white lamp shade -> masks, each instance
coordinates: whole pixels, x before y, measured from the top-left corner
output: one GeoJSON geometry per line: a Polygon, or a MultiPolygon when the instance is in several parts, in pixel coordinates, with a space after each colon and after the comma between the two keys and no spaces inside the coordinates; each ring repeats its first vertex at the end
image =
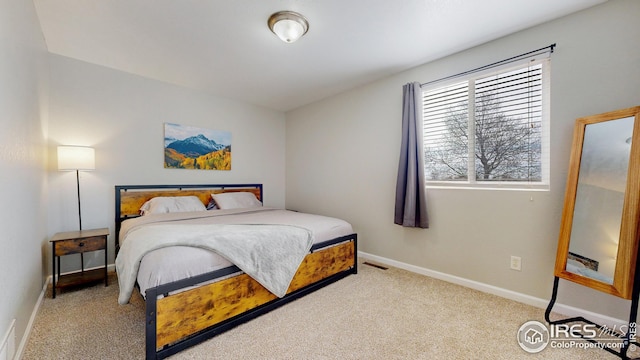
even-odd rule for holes
{"type": "Polygon", "coordinates": [[[81,146],[58,146],[57,150],[58,162],[58,170],[62,171],[73,170],[95,170],[95,152],[93,148],[81,146]]]}

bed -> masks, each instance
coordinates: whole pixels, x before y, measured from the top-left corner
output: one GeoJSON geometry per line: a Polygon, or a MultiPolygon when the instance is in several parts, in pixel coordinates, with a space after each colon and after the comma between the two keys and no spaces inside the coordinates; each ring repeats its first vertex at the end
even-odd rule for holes
{"type": "Polygon", "coordinates": [[[339,219],[262,206],[263,194],[262,184],[232,184],[228,185],[139,185],[115,186],[116,264],[120,286],[119,303],[125,304],[132,295],[129,282],[134,281],[136,289],[145,300],[146,324],[145,337],[146,359],[160,359],[174,354],[316,290],[357,272],[357,237],[350,224],[339,219]],[[271,253],[271,249],[258,248],[259,256],[247,256],[252,263],[247,265],[242,257],[236,262],[234,249],[212,250],[209,243],[201,244],[195,234],[205,234],[208,238],[222,239],[240,248],[236,243],[263,244],[262,240],[269,239],[269,247],[288,249],[286,255],[271,253]],[[270,274],[269,257],[300,263],[283,275],[277,268],[275,275],[270,274]],[[163,206],[166,201],[191,200],[191,205],[164,213],[163,206]],[[149,209],[151,203],[155,203],[154,213],[141,216],[141,208],[149,209]],[[153,243],[150,249],[140,250],[142,243],[153,243]],[[177,242],[177,238],[187,238],[187,245],[177,242]],[[220,251],[232,252],[221,257],[220,251]],[[193,203],[196,198],[202,205],[193,203]],[[283,283],[289,277],[292,281],[283,283]]]}

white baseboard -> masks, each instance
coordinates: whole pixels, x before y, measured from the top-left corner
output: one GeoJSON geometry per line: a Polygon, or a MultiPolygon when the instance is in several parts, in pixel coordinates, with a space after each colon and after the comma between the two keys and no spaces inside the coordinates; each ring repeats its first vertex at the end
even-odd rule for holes
{"type": "MultiPolygon", "coordinates": [[[[16,351],[14,359],[17,360],[21,359],[23,353],[32,331],[35,320],[41,306],[42,302],[44,298],[49,284],[53,280],[51,275],[46,278],[46,279],[38,299],[35,305],[26,328],[25,332],[19,345],[16,351]]],[[[107,271],[115,271],[115,264],[111,264],[107,266],[107,271]]],[[[96,268],[103,268],[101,266],[96,268]]],[[[92,270],[90,269],[84,269],[87,270],[92,270]]]]}
{"type": "Polygon", "coordinates": [[[14,359],[18,360],[22,358],[23,353],[27,343],[30,337],[31,333],[35,320],[40,308],[46,292],[48,285],[51,281],[51,276],[48,276],[44,284],[40,294],[30,317],[24,334],[16,351],[14,359]]]}
{"type": "MultiPolygon", "coordinates": [[[[363,259],[366,259],[412,272],[459,285],[529,305],[542,309],[546,309],[550,299],[543,299],[490,285],[452,275],[413,265],[374,255],[358,251],[358,256],[363,259]]],[[[552,312],[571,317],[582,316],[598,324],[619,328],[623,325],[627,325],[627,321],[618,319],[589,311],[567,305],[556,303],[552,312]]]]}
{"type": "MultiPolygon", "coordinates": [[[[358,251],[358,257],[426,276],[463,286],[543,309],[546,309],[549,300],[539,298],[467,279],[444,273],[421,267],[358,251]]],[[[615,328],[622,326],[627,325],[627,321],[622,320],[562,304],[556,303],[554,307],[554,312],[571,317],[578,316],[582,316],[600,324],[615,328]]],[[[44,298],[48,285],[51,281],[51,275],[46,280],[37,302],[33,310],[24,335],[16,352],[14,359],[20,359],[31,333],[35,319],[44,298]]],[[[112,272],[115,268],[115,264],[108,265],[108,270],[112,272]]]]}
{"type": "Polygon", "coordinates": [[[0,342],[0,360],[12,360],[15,356],[15,326],[16,320],[13,318],[8,329],[0,342]]]}

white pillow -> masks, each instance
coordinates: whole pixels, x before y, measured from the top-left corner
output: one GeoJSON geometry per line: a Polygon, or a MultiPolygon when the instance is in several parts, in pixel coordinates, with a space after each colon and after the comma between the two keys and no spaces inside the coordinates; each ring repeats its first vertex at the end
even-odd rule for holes
{"type": "Polygon", "coordinates": [[[200,211],[206,211],[206,207],[197,196],[178,196],[176,197],[156,197],[151,199],[144,203],[140,209],[141,215],[164,213],[200,211]]]}
{"type": "Polygon", "coordinates": [[[219,209],[225,209],[248,208],[257,207],[261,207],[262,203],[257,199],[254,193],[248,192],[229,192],[227,193],[211,194],[212,197],[219,209]]]}

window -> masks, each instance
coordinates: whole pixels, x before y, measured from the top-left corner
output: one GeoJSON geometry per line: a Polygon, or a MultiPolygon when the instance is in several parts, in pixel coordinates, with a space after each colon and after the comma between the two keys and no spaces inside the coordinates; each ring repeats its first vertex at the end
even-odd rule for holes
{"type": "Polygon", "coordinates": [[[425,178],[428,186],[449,186],[483,188],[548,189],[549,180],[549,123],[548,119],[549,91],[548,59],[532,60],[505,68],[494,69],[490,72],[477,72],[463,79],[458,78],[452,82],[423,88],[423,105],[425,178]]]}

